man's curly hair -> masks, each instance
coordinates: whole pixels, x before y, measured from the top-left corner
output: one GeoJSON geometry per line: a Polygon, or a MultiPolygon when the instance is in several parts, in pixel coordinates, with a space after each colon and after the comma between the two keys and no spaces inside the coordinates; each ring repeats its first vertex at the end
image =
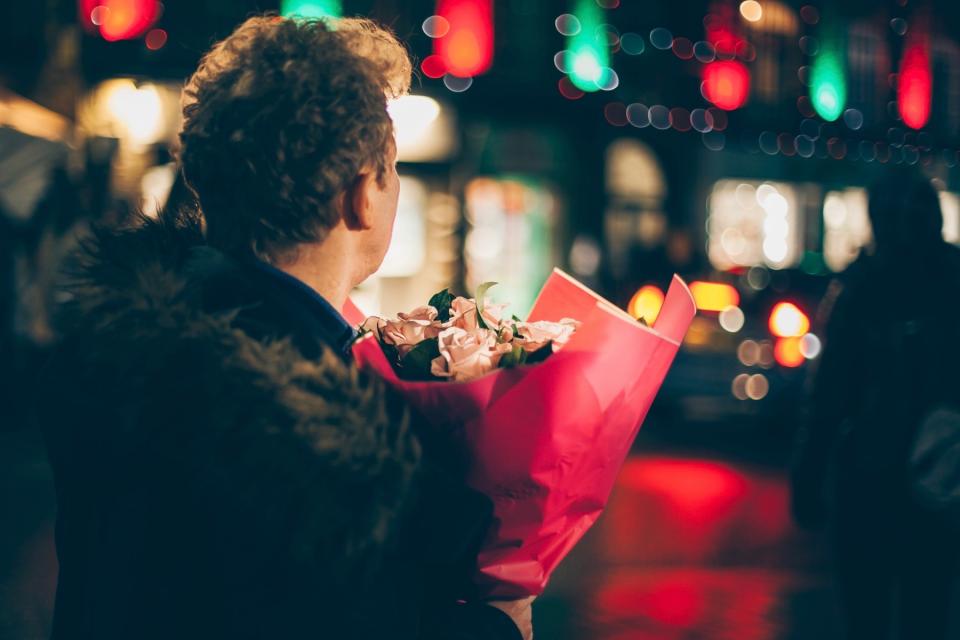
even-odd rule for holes
{"type": "Polygon", "coordinates": [[[402,95],[410,88],[411,62],[406,50],[390,32],[365,19],[345,19],[333,21],[288,19],[275,16],[252,17],[208,52],[184,89],[180,158],[184,177],[195,193],[206,221],[208,242],[229,253],[256,256],[272,262],[283,260],[298,244],[320,242],[339,221],[338,198],[367,166],[383,177],[389,145],[393,144],[393,125],[386,108],[387,99],[402,95]]]}

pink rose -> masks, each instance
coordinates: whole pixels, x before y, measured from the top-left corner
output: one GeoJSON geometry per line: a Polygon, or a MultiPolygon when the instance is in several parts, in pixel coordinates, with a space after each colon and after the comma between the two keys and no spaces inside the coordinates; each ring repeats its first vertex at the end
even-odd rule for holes
{"type": "Polygon", "coordinates": [[[379,341],[381,338],[382,331],[385,325],[385,321],[381,318],[374,316],[370,316],[360,326],[361,333],[372,333],[379,341]]]}
{"type": "Polygon", "coordinates": [[[519,344],[526,352],[533,352],[545,346],[548,342],[552,342],[552,347],[554,352],[558,350],[568,342],[570,338],[580,325],[579,321],[568,318],[563,318],[559,322],[539,321],[528,323],[517,323],[517,335],[514,339],[514,344],[519,344]]]}
{"type": "Polygon", "coordinates": [[[380,328],[380,336],[383,343],[395,345],[401,358],[417,345],[424,340],[437,337],[442,329],[441,323],[436,320],[437,310],[431,306],[419,307],[408,313],[398,313],[398,320],[384,320],[380,328]]]}
{"type": "Polygon", "coordinates": [[[402,320],[412,320],[433,322],[437,317],[438,313],[437,309],[432,306],[427,305],[425,306],[418,307],[407,313],[398,313],[398,317],[402,320]]]}
{"type": "MultiPolygon", "coordinates": [[[[455,297],[451,304],[450,311],[450,318],[444,326],[451,327],[457,327],[469,331],[478,329],[476,300],[472,298],[455,297]]],[[[484,306],[482,317],[488,328],[495,329],[501,325],[501,313],[509,305],[503,304],[488,304],[484,306]]]]}
{"type": "Polygon", "coordinates": [[[438,340],[440,355],[431,362],[431,373],[439,377],[450,378],[456,382],[470,380],[481,376],[495,369],[504,353],[510,352],[513,348],[507,343],[498,343],[496,331],[486,329],[478,329],[474,331],[467,331],[458,327],[449,327],[440,332],[438,340]]]}

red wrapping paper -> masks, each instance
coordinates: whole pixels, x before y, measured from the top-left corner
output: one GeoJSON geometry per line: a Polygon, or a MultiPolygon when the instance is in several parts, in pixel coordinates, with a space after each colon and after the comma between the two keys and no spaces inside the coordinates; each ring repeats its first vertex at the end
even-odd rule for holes
{"type": "MultiPolygon", "coordinates": [[[[528,320],[558,320],[569,316],[583,323],[563,348],[541,364],[498,370],[470,382],[412,382],[400,380],[372,335],[355,343],[353,352],[359,366],[371,369],[399,390],[436,430],[454,439],[468,450],[467,484],[493,499],[495,520],[479,555],[477,582],[486,598],[519,598],[542,593],[553,571],[601,514],[633,441],[665,377],[697,308],[685,283],[675,276],[653,329],[645,326],[559,270],[555,270],[541,291],[528,320]]],[[[343,313],[355,325],[363,321],[362,315],[349,301],[343,313]]]]}

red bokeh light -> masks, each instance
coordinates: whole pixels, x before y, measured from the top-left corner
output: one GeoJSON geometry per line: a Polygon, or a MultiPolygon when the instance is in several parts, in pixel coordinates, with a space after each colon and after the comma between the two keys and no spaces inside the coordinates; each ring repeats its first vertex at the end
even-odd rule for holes
{"type": "Polygon", "coordinates": [[[931,110],[932,80],[929,44],[926,36],[921,33],[909,39],[905,48],[897,80],[898,106],[901,117],[906,125],[914,129],[921,129],[928,123],[931,110]]]}
{"type": "Polygon", "coordinates": [[[742,107],[746,102],[749,93],[750,81],[749,72],[745,65],[737,61],[730,60],[712,62],[705,65],[703,71],[704,94],[707,99],[721,109],[729,111],[742,107]]]}
{"type": "Polygon", "coordinates": [[[155,0],[80,0],[79,6],[80,18],[87,29],[91,31],[97,30],[105,40],[116,41],[136,38],[145,34],[159,17],[159,3],[155,0]],[[93,23],[92,14],[97,9],[97,24],[93,23]]]}
{"type": "Polygon", "coordinates": [[[148,49],[153,50],[158,50],[166,44],[168,37],[168,35],[166,31],[162,29],[152,29],[147,34],[145,38],[145,43],[148,49]]]}
{"type": "Polygon", "coordinates": [[[563,76],[558,83],[558,89],[564,97],[570,100],[574,100],[582,98],[585,94],[582,90],[578,89],[570,80],[568,76],[563,76]]]}
{"type": "Polygon", "coordinates": [[[421,69],[425,76],[435,79],[442,77],[446,72],[446,66],[442,58],[438,55],[435,54],[425,57],[421,63],[421,69]]]}
{"type": "Polygon", "coordinates": [[[619,102],[614,102],[606,105],[604,109],[604,114],[605,118],[610,125],[621,127],[626,126],[627,122],[626,112],[626,108],[624,104],[619,102]]]}
{"type": "Polygon", "coordinates": [[[493,22],[493,4],[491,0],[438,0],[436,15],[443,17],[449,22],[450,28],[446,35],[434,40],[434,53],[442,59],[447,72],[457,77],[474,77],[487,71],[492,63],[494,39],[493,22]]]}

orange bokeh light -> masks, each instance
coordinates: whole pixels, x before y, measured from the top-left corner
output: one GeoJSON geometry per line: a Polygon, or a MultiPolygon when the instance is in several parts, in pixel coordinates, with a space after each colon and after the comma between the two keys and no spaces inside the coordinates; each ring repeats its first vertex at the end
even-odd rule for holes
{"type": "Polygon", "coordinates": [[[688,285],[696,303],[698,310],[702,311],[719,312],[731,306],[738,306],[740,301],[739,293],[736,288],[728,284],[696,281],[688,285]]]}
{"type": "Polygon", "coordinates": [[[783,338],[801,337],[810,330],[810,321],[806,314],[794,304],[789,302],[782,302],[775,305],[770,315],[769,326],[771,333],[775,336],[783,338]]]}
{"type": "Polygon", "coordinates": [[[800,366],[804,363],[806,359],[801,349],[801,337],[785,337],[779,339],[775,345],[774,354],[777,362],[782,366],[790,368],[795,368],[800,366]]]}
{"type": "Polygon", "coordinates": [[[651,325],[656,321],[665,298],[663,291],[659,288],[653,285],[647,285],[640,288],[633,296],[628,306],[628,311],[630,315],[636,318],[643,318],[647,323],[651,325]]]}

